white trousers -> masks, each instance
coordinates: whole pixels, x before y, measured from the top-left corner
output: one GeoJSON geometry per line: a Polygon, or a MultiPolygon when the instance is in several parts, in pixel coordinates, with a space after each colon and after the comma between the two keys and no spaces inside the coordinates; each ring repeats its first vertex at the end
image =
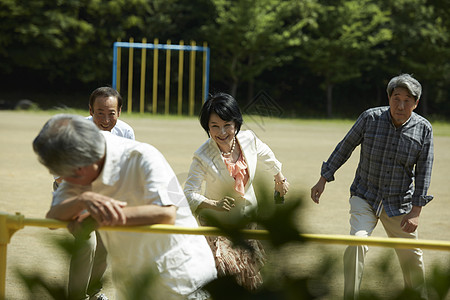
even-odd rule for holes
{"type": "MultiPolygon", "coordinates": [[[[363,199],[354,195],[350,199],[350,221],[351,229],[350,234],[356,236],[367,237],[371,235],[379,219],[382,223],[388,237],[418,239],[417,229],[414,233],[407,233],[403,231],[400,225],[404,215],[389,218],[384,209],[378,218],[375,212],[371,206],[363,199]]],[[[363,244],[358,246],[348,246],[344,254],[344,276],[345,280],[344,289],[344,299],[358,299],[360,286],[363,273],[365,256],[369,248],[363,244]]],[[[421,249],[415,248],[413,249],[395,249],[402,269],[405,286],[419,291],[423,299],[427,299],[427,295],[425,283],[425,276],[423,258],[423,253],[421,249]]]]}

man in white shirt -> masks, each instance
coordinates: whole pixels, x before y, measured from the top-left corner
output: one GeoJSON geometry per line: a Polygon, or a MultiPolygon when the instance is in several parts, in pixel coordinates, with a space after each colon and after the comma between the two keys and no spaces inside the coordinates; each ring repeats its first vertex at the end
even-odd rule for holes
{"type": "MultiPolygon", "coordinates": [[[[93,232],[87,237],[80,238],[74,233],[76,240],[75,242],[77,246],[74,250],[71,257],[68,284],[68,291],[69,299],[74,300],[107,300],[107,297],[101,293],[102,287],[102,279],[107,267],[107,253],[100,236],[97,232],[93,232]]],[[[89,99],[89,106],[90,116],[85,118],[94,122],[100,130],[109,131],[114,135],[130,139],[135,141],[135,136],[134,131],[130,125],[118,119],[120,115],[123,101],[119,92],[111,87],[99,87],[92,92],[89,99]]],[[[61,178],[56,178],[54,184],[55,192],[62,180],[61,178]]]]}
{"type": "MultiPolygon", "coordinates": [[[[173,171],[161,153],[150,145],[118,137],[106,132],[102,131],[82,117],[71,115],[56,115],[47,122],[33,143],[33,147],[41,163],[47,167],[52,174],[58,175],[64,180],[53,196],[53,204],[46,217],[66,221],[76,220],[86,211],[99,225],[120,226],[145,225],[160,223],[182,226],[197,227],[197,223],[190,210],[183,192],[173,171]]],[[[212,254],[203,236],[171,234],[155,234],[113,231],[99,231],[109,254],[114,284],[117,290],[117,300],[124,299],[131,296],[134,291],[130,289],[131,285],[142,279],[146,272],[152,271],[159,275],[159,280],[147,284],[153,288],[145,293],[142,298],[165,299],[207,299],[209,295],[200,288],[217,276],[212,254]]]]}
{"type": "Polygon", "coordinates": [[[90,94],[89,105],[90,117],[87,118],[94,122],[100,130],[109,131],[113,134],[119,136],[135,140],[135,135],[133,129],[126,123],[118,119],[121,113],[122,103],[122,97],[116,90],[110,87],[99,87],[90,94]]]}

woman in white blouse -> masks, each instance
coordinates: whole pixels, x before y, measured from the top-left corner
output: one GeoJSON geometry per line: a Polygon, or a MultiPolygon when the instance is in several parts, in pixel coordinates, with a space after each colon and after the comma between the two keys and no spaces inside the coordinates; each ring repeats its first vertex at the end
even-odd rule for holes
{"type": "MultiPolygon", "coordinates": [[[[248,215],[257,209],[257,201],[252,184],[258,162],[264,164],[266,170],[274,175],[275,189],[283,197],[289,189],[289,184],[281,171],[281,163],[277,160],[269,147],[264,143],[251,131],[239,131],[243,122],[242,115],[236,100],[230,95],[223,93],[218,93],[209,97],[202,107],[199,118],[201,125],[208,134],[209,139],[195,152],[184,190],[190,206],[201,225],[208,225],[202,213],[212,214],[223,222],[233,223],[238,217],[248,215]]],[[[262,282],[260,270],[264,262],[264,251],[261,244],[255,240],[248,241],[255,251],[251,252],[241,248],[232,248],[231,241],[224,237],[206,237],[215,257],[219,276],[234,275],[238,283],[250,290],[258,288],[262,282]]],[[[251,224],[248,228],[255,229],[257,224],[251,224]]]]}

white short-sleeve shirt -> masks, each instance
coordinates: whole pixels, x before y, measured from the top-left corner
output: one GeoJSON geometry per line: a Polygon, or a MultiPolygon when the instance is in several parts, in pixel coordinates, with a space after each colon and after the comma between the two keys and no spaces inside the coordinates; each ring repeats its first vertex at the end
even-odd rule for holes
{"type": "MultiPolygon", "coordinates": [[[[123,121],[119,119],[118,118],[116,125],[112,128],[111,133],[114,135],[130,139],[135,140],[135,134],[133,129],[130,125],[123,121]]],[[[92,121],[93,121],[93,116],[89,116],[85,118],[92,121]]]]}
{"type": "MultiPolygon", "coordinates": [[[[125,299],[129,292],[130,282],[136,282],[143,277],[142,273],[149,270],[157,271],[162,278],[156,283],[163,293],[159,299],[180,299],[180,295],[189,295],[213,279],[217,276],[213,256],[204,236],[173,234],[161,234],[112,231],[103,231],[99,229],[102,239],[107,249],[113,276],[114,284],[118,294],[116,299],[125,299]]],[[[151,145],[115,136],[108,132],[102,131],[106,141],[106,157],[103,169],[97,179],[90,186],[77,186],[64,181],[54,194],[53,206],[68,198],[88,190],[126,202],[128,206],[136,206],[148,204],[167,205],[174,205],[178,206],[175,225],[190,227],[198,227],[197,223],[191,212],[188,204],[177,178],[169,164],[160,152],[151,145]]]]}

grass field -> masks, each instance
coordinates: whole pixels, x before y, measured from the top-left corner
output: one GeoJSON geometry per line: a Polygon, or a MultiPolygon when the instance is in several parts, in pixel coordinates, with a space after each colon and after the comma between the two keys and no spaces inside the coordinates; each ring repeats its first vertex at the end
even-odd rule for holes
{"type": "MultiPolygon", "coordinates": [[[[246,116],[242,130],[251,129],[265,142],[269,145],[283,164],[283,172],[291,184],[291,189],[286,199],[304,195],[306,200],[298,214],[298,222],[304,233],[349,234],[348,217],[348,203],[349,189],[358,160],[358,149],[336,175],[336,181],[328,185],[319,205],[315,205],[308,197],[310,188],[318,179],[322,161],[326,159],[351,126],[353,121],[264,119],[246,116]]],[[[30,144],[44,124],[54,112],[32,112],[0,111],[0,211],[10,213],[20,212],[27,217],[43,218],[50,205],[51,197],[52,177],[37,160],[30,144]]],[[[40,271],[54,284],[63,283],[66,279],[69,259],[59,250],[54,248],[50,238],[57,236],[68,236],[67,231],[28,227],[14,234],[8,247],[8,258],[6,290],[7,299],[29,299],[14,272],[16,268],[29,272],[40,271]]],[[[137,140],[152,144],[164,154],[182,183],[185,179],[191,162],[192,153],[208,138],[196,118],[129,115],[123,114],[121,118],[134,128],[137,140]]],[[[450,241],[450,212],[449,208],[450,186],[448,178],[450,166],[450,124],[440,123],[434,125],[435,139],[435,161],[430,192],[436,198],[423,209],[419,226],[420,238],[450,241]]],[[[337,271],[328,281],[332,292],[328,299],[341,299],[343,279],[341,259],[345,246],[317,245],[288,246],[276,255],[282,255],[278,267],[286,267],[292,272],[299,275],[311,273],[317,264],[323,261],[323,252],[336,257],[337,271]]],[[[400,269],[393,250],[373,246],[368,254],[362,289],[375,290],[386,296],[403,285],[400,269]],[[376,272],[381,257],[394,257],[390,267],[395,273],[394,278],[384,277],[376,272]]],[[[428,274],[432,271],[431,265],[449,266],[450,252],[424,250],[428,274]]],[[[386,236],[380,224],[374,232],[374,236],[386,236]]],[[[113,290],[108,279],[106,291],[113,300],[113,290]]],[[[268,177],[261,175],[261,180],[272,180],[268,177]]],[[[76,111],[80,114],[87,115],[87,111],[76,111]]]]}

